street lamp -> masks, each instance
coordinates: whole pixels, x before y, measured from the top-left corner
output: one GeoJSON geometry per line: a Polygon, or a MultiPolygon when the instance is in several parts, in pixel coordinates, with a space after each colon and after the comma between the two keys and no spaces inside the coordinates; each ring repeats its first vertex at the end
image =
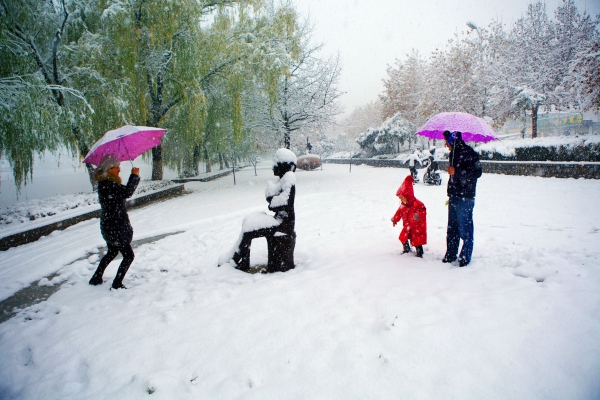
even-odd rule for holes
{"type": "MultiPolygon", "coordinates": [[[[475,30],[477,33],[479,41],[480,63],[479,67],[480,79],[482,73],[481,69],[483,68],[483,40],[480,32],[477,25],[473,22],[469,21],[465,23],[471,30],[475,30]]],[[[485,117],[486,111],[486,103],[485,105],[487,94],[487,88],[485,87],[483,88],[484,94],[484,98],[482,102],[482,113],[481,118],[485,117]]]]}
{"type": "Polygon", "coordinates": [[[469,28],[474,30],[478,30],[478,28],[476,24],[470,21],[469,21],[466,23],[469,28]]]}

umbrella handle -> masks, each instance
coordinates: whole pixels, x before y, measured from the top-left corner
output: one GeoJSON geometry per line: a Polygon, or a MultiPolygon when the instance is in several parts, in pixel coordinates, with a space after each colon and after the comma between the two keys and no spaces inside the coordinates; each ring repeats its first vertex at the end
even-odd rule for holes
{"type": "Polygon", "coordinates": [[[131,156],[130,156],[127,148],[121,137],[120,139],[125,149],[128,156],[130,162],[132,166],[133,169],[134,167],[134,166],[132,162],[131,156]]]}
{"type": "MultiPolygon", "coordinates": [[[[454,151],[456,143],[456,141],[452,147],[451,158],[450,162],[450,166],[453,166],[454,151]]],[[[453,181],[453,175],[450,176],[450,181],[453,181]]]]}

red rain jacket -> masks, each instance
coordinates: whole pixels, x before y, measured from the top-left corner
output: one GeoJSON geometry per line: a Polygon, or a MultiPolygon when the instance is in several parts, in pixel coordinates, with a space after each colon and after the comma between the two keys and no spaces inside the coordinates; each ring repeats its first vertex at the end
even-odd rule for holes
{"type": "Polygon", "coordinates": [[[396,223],[403,220],[403,228],[399,237],[400,242],[404,243],[410,239],[411,245],[416,246],[426,245],[427,239],[426,208],[422,202],[415,198],[413,189],[414,179],[409,174],[406,178],[396,193],[397,196],[407,197],[407,205],[402,204],[392,218],[392,222],[396,223]]]}

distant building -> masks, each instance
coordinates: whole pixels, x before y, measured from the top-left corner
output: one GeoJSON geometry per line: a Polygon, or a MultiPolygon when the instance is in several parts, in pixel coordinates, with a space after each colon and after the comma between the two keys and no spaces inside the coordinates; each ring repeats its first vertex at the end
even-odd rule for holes
{"type": "MultiPolygon", "coordinates": [[[[599,114],[596,112],[555,112],[551,113],[539,113],[537,126],[538,130],[538,137],[567,136],[600,134],[600,127],[599,114]]],[[[507,120],[501,128],[497,129],[497,133],[502,137],[517,137],[530,138],[532,133],[531,128],[531,116],[527,115],[526,120],[522,118],[516,120],[512,119],[507,120]]]]}

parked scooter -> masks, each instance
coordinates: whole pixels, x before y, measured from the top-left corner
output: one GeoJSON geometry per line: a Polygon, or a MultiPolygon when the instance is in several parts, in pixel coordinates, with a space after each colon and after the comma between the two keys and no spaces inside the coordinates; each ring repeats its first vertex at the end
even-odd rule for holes
{"type": "Polygon", "coordinates": [[[434,156],[435,152],[435,149],[432,149],[430,154],[428,158],[429,158],[429,164],[425,173],[423,176],[423,183],[431,185],[441,185],[442,181],[441,177],[438,171],[439,166],[434,156]]]}

